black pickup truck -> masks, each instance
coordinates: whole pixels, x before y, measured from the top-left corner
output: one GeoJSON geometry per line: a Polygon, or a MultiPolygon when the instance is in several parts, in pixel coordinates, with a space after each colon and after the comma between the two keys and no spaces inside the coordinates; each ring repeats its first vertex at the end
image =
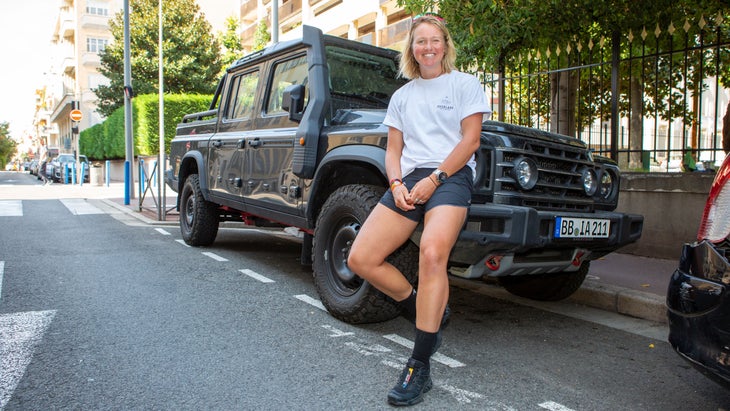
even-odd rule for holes
{"type": "MultiPolygon", "coordinates": [[[[302,26],[302,39],[278,43],[246,56],[231,66],[221,81],[208,111],[185,115],[171,144],[166,182],[178,194],[181,234],[189,245],[202,246],[213,244],[221,221],[240,221],[256,226],[296,228],[303,233],[302,262],[313,266],[315,284],[322,302],[334,317],[353,323],[381,321],[395,317],[397,311],[394,303],[352,272],[346,265],[348,250],[362,223],[388,186],[384,163],[387,129],[382,123],[391,94],[406,82],[398,76],[398,52],[327,35],[314,27],[302,26]]],[[[582,141],[569,137],[488,120],[482,127],[474,194],[469,216],[450,258],[450,274],[466,278],[496,277],[510,293],[538,300],[565,299],[580,287],[589,269],[589,262],[641,238],[643,216],[613,212],[618,202],[620,169],[607,158],[594,157],[582,141]]],[[[420,233],[418,229],[406,244],[389,257],[415,284],[420,233]]]]}

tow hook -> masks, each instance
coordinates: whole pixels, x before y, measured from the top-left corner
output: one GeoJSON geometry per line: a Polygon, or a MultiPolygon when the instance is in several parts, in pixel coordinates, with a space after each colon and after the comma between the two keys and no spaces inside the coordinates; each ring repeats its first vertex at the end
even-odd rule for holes
{"type": "Polygon", "coordinates": [[[582,251],[578,251],[580,252],[577,252],[572,262],[572,265],[575,266],[580,266],[581,264],[581,259],[584,255],[586,253],[582,251]]]}
{"type": "Polygon", "coordinates": [[[485,264],[490,270],[495,271],[499,269],[501,260],[504,257],[500,255],[495,255],[488,257],[485,263],[485,264]]]}

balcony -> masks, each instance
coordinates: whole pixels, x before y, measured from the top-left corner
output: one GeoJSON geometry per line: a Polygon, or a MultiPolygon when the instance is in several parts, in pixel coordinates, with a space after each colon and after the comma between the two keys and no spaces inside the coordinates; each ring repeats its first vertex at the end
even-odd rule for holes
{"type": "Polygon", "coordinates": [[[242,31],[241,36],[241,43],[245,51],[246,50],[251,50],[253,46],[254,42],[255,33],[257,29],[258,23],[254,23],[242,31]]]}
{"type": "Polygon", "coordinates": [[[299,21],[301,21],[302,0],[289,0],[282,4],[279,8],[279,16],[280,22],[285,22],[290,19],[298,15],[299,15],[299,21]]]}
{"type": "Polygon", "coordinates": [[[105,30],[109,28],[108,22],[110,17],[106,16],[103,16],[91,14],[83,14],[80,19],[80,26],[82,29],[86,29],[105,30]]]}
{"type": "Polygon", "coordinates": [[[241,3],[240,9],[240,19],[245,21],[250,20],[255,20],[257,16],[255,15],[258,8],[257,0],[248,0],[241,3]],[[251,17],[249,17],[250,14],[255,14],[251,17]]]}
{"type": "Polygon", "coordinates": [[[383,47],[396,48],[397,44],[406,40],[407,34],[410,27],[410,20],[406,19],[387,26],[379,31],[380,42],[379,46],[383,47]]]}
{"type": "Polygon", "coordinates": [[[97,53],[91,52],[83,52],[81,56],[81,64],[88,67],[99,67],[100,65],[100,57],[97,53]]]}
{"type": "Polygon", "coordinates": [[[343,0],[308,0],[311,9],[315,16],[317,16],[343,3],[343,0]]]}
{"type": "Polygon", "coordinates": [[[61,9],[59,16],[58,29],[58,34],[60,38],[66,38],[73,37],[75,30],[75,22],[76,20],[71,8],[65,7],[61,9]]]}

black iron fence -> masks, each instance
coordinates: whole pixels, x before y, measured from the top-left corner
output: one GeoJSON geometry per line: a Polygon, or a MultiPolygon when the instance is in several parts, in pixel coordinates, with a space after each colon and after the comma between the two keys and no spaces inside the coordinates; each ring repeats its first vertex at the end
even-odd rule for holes
{"type": "Polygon", "coordinates": [[[730,28],[727,15],[718,14],[666,25],[643,28],[640,32],[616,33],[610,38],[576,39],[550,49],[536,50],[506,57],[504,67],[482,77],[485,89],[492,98],[495,119],[574,136],[586,142],[596,153],[611,157],[618,162],[623,170],[678,171],[692,159],[698,169],[716,167],[725,157],[722,141],[723,115],[730,107],[730,28]]]}

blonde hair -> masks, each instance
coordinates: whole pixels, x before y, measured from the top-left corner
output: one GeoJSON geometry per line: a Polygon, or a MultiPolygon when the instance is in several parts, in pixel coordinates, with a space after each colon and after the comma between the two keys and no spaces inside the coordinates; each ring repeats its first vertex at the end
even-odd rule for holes
{"type": "Polygon", "coordinates": [[[444,57],[441,63],[443,73],[448,73],[456,69],[456,51],[449,32],[442,18],[436,15],[430,14],[425,15],[414,18],[407,37],[405,48],[402,53],[400,61],[399,74],[408,79],[412,79],[420,77],[420,67],[413,54],[413,50],[414,31],[420,25],[426,23],[431,24],[439,28],[444,37],[444,46],[445,44],[444,57]]]}

